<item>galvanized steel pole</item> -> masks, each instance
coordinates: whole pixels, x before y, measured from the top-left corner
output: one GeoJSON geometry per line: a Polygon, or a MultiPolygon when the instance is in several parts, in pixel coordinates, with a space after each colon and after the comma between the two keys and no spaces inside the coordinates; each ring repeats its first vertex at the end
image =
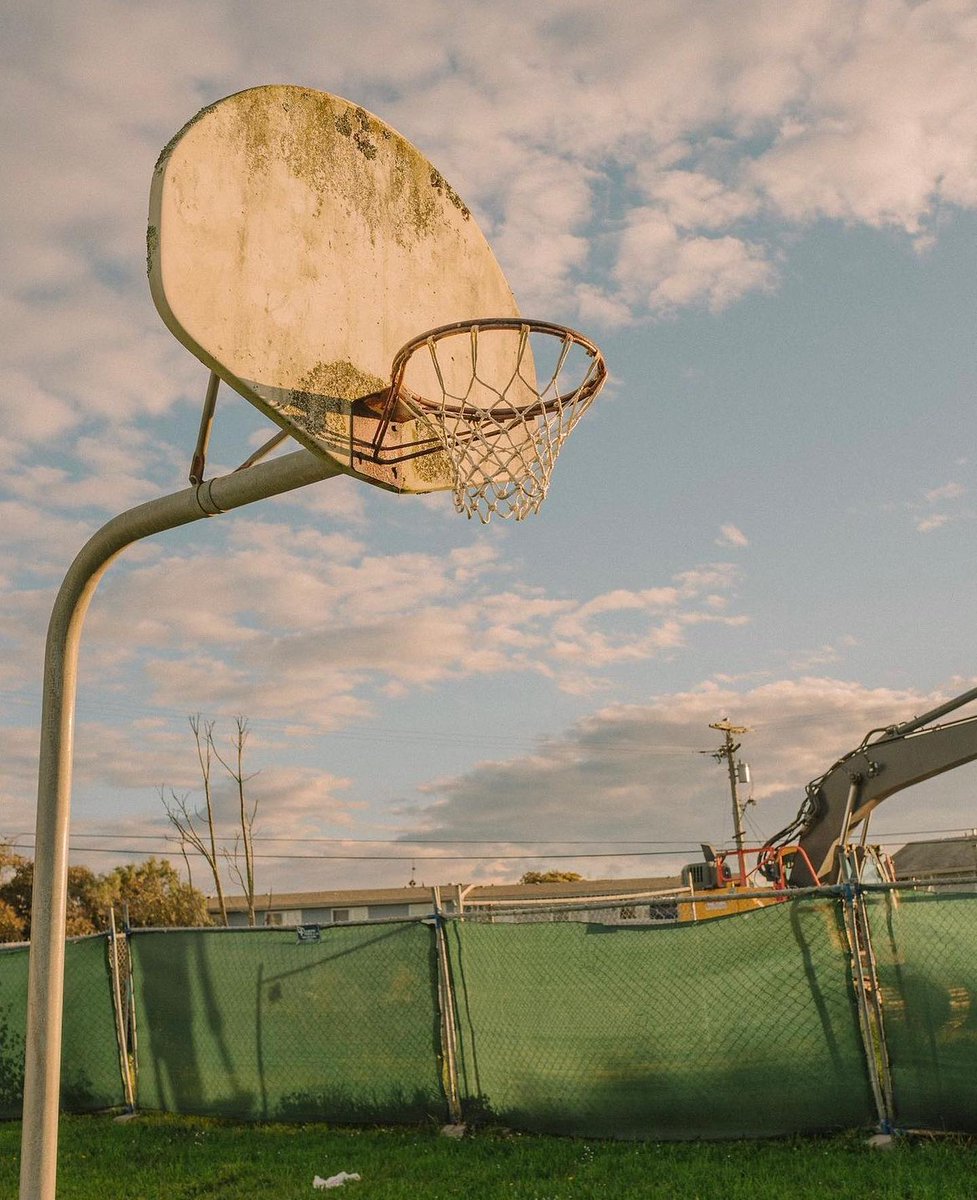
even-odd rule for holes
{"type": "Polygon", "coordinates": [[[69,825],[78,647],[85,616],[97,585],[108,566],[126,547],[141,539],[339,474],[341,467],[304,450],[142,504],[112,519],[87,542],[70,567],[55,601],[49,626],[44,669],[29,973],[20,1190],[20,1200],[55,1200],[56,1185],[69,825]]]}

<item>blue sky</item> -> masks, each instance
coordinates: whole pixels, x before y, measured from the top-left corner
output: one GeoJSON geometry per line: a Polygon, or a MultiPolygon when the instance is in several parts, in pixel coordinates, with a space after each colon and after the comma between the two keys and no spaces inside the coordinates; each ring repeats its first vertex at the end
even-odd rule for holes
{"type": "MultiPolygon", "coordinates": [[[[92,531],[126,506],[184,487],[207,373],[162,327],[146,287],[144,238],[150,173],[161,146],[204,104],[257,83],[292,82],[344,95],[394,125],[426,153],[475,212],[526,313],[579,326],[602,345],[613,379],[565,448],[541,514],[518,525],[465,522],[445,497],[393,497],[343,478],[142,544],[109,571],[89,615],[82,656],[72,837],[76,860],[102,870],[142,849],[168,853],[159,786],[194,796],[198,782],[188,714],[215,720],[219,741],[246,714],[261,853],[331,857],[260,859],[260,888],[393,884],[437,881],[515,879],[526,869],[560,865],[593,876],[662,875],[732,834],[725,772],[701,751],[719,744],[708,723],[727,717],[751,728],[742,750],[753,770],[752,832],[761,840],[795,813],[806,785],[872,727],[905,719],[974,683],[973,587],[977,181],[977,8],[954,0],[648,2],[644,5],[419,3],[88,3],[6,7],[0,18],[2,104],[0,425],[0,834],[29,845],[34,816],[40,678],[45,624],[65,567],[92,531]]],[[[895,844],[917,831],[977,826],[972,770],[964,769],[881,808],[872,829],[895,844]]],[[[211,470],[230,469],[270,433],[244,401],[222,389],[211,470]]]]}

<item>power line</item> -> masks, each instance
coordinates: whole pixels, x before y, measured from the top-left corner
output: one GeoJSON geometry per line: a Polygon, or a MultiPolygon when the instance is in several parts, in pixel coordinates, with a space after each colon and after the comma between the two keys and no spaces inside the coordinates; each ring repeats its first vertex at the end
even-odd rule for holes
{"type": "MultiPolygon", "coordinates": [[[[254,858],[281,861],[370,861],[399,862],[432,861],[437,862],[460,861],[521,861],[560,860],[671,857],[678,853],[678,849],[666,850],[624,852],[584,852],[549,854],[510,854],[502,853],[490,855],[456,854],[363,855],[357,854],[268,854],[256,853],[254,858]]],[[[75,853],[121,855],[119,854],[151,855],[152,851],[136,847],[94,847],[69,844],[69,850],[75,853]]]]}
{"type": "MultiPolygon", "coordinates": [[[[629,839],[591,839],[509,840],[502,837],[494,839],[371,839],[292,838],[269,836],[254,840],[292,844],[424,846],[499,846],[499,852],[492,854],[373,854],[339,853],[301,854],[281,852],[255,854],[255,858],[279,861],[461,861],[596,859],[673,856],[684,851],[693,851],[700,844],[696,838],[681,840],[629,839]],[[548,852],[544,850],[534,854],[514,854],[506,852],[504,847],[595,846],[631,847],[615,851],[596,851],[548,852]],[[660,846],[669,849],[641,850],[640,846],[660,846]]],[[[163,850],[173,850],[179,839],[162,834],[84,834],[86,838],[126,842],[153,841],[165,843],[158,851],[131,845],[107,847],[69,843],[69,849],[75,853],[147,856],[163,850]]],[[[972,835],[973,826],[883,833],[874,837],[872,841],[883,844],[937,834],[972,835]]],[[[34,850],[33,834],[0,837],[15,849],[34,850]],[[30,838],[29,843],[21,844],[21,838],[30,838]]],[[[233,850],[233,845],[222,845],[221,850],[233,850]]]]}
{"type": "MultiPolygon", "coordinates": [[[[637,846],[641,845],[686,847],[698,843],[693,839],[670,840],[666,839],[604,839],[600,838],[578,839],[555,838],[527,840],[510,839],[503,836],[487,839],[404,837],[387,838],[301,837],[295,836],[287,837],[255,834],[251,840],[268,842],[333,844],[340,845],[376,844],[383,845],[499,845],[522,846],[572,845],[591,846],[637,846]]],[[[176,835],[164,833],[154,834],[106,834],[95,832],[85,832],[79,836],[104,840],[129,841],[143,840],[162,841],[171,844],[178,844],[180,840],[176,835]]],[[[34,838],[32,833],[14,835],[15,839],[21,837],[34,838]]]]}

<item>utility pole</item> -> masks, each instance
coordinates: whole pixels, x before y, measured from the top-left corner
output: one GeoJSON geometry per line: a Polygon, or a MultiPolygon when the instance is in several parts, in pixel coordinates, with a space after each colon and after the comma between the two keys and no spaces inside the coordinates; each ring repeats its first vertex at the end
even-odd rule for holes
{"type": "Polygon", "coordinates": [[[742,727],[733,724],[725,717],[722,721],[709,724],[710,728],[724,733],[724,743],[717,751],[709,752],[719,762],[726,761],[728,769],[731,793],[734,831],[737,852],[741,863],[744,849],[743,806],[739,802],[737,790],[738,776],[738,767],[748,771],[745,764],[734,764],[734,755],[740,748],[741,743],[734,741],[734,735],[741,735],[752,731],[747,727],[742,727]]]}

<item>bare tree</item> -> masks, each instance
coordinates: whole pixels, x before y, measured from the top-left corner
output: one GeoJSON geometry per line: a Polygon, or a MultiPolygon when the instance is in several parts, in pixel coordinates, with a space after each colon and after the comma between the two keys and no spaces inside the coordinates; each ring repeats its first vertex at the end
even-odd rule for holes
{"type": "MultiPolygon", "coordinates": [[[[179,797],[171,788],[169,801],[162,786],[160,790],[160,798],[171,824],[176,829],[182,848],[187,844],[203,857],[212,874],[222,922],[226,927],[228,923],[226,903],[220,875],[220,866],[215,827],[211,781],[211,764],[214,753],[213,740],[213,722],[202,723],[199,714],[188,718],[194,736],[203,785],[207,830],[205,835],[198,827],[204,816],[191,808],[188,794],[179,797]]],[[[184,859],[188,860],[184,849],[184,859]]]]}
{"type": "Polygon", "coordinates": [[[204,859],[213,878],[220,912],[221,924],[228,925],[227,910],[220,873],[219,852],[215,844],[211,844],[204,833],[198,827],[198,823],[203,821],[202,815],[191,806],[189,794],[179,795],[170,788],[169,799],[162,785],[159,789],[160,798],[170,822],[177,832],[181,850],[191,881],[190,862],[186,847],[190,848],[204,859]]]}
{"type": "Polygon", "coordinates": [[[204,805],[202,810],[192,807],[188,793],[180,796],[170,788],[168,798],[163,787],[159,788],[160,798],[170,822],[176,831],[184,861],[190,875],[190,858],[187,852],[188,847],[204,859],[213,877],[222,923],[228,925],[227,907],[221,877],[221,859],[225,860],[232,877],[236,880],[245,896],[249,926],[256,925],[255,883],[253,833],[258,801],[248,799],[246,786],[256,773],[246,774],[244,768],[245,749],[249,734],[247,718],[236,716],[232,752],[225,758],[218,749],[215,741],[213,721],[202,721],[199,714],[188,718],[194,737],[203,785],[204,805]],[[232,850],[220,846],[216,827],[212,781],[212,763],[216,758],[234,783],[237,795],[240,832],[235,834],[232,850]]]}
{"type": "Polygon", "coordinates": [[[180,852],[187,870],[188,882],[189,887],[193,887],[192,870],[192,864],[187,849],[187,842],[184,836],[179,836],[179,844],[180,852]]]}
{"type": "Polygon", "coordinates": [[[231,872],[241,887],[246,899],[249,927],[256,925],[253,829],[258,803],[257,798],[250,802],[246,798],[246,785],[258,772],[245,775],[243,764],[245,747],[249,733],[247,719],[239,715],[235,720],[235,728],[233,762],[229,763],[219,754],[213,739],[212,725],[207,732],[209,748],[234,782],[237,794],[240,829],[240,834],[236,836],[233,852],[224,852],[231,872]],[[242,846],[244,867],[242,872],[239,852],[242,846]]]}

